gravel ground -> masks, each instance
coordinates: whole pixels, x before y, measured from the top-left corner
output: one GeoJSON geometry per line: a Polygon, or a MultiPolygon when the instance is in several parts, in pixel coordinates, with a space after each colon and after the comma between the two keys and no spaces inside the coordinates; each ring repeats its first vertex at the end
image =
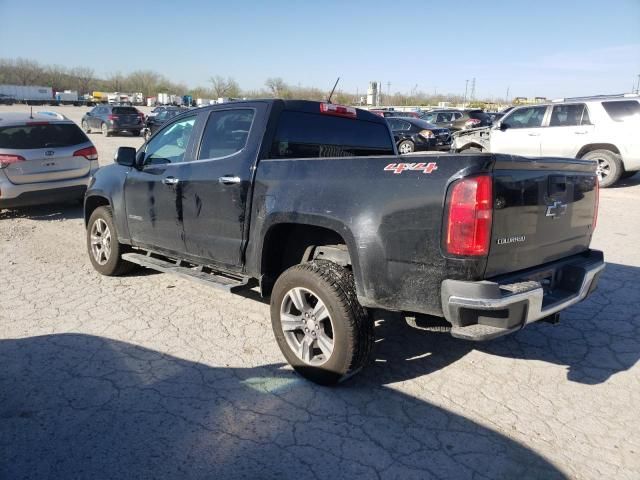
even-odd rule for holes
{"type": "MultiPolygon", "coordinates": [[[[239,478],[360,478],[410,479],[441,478],[640,479],[640,315],[637,306],[640,296],[640,179],[639,175],[603,192],[594,246],[604,250],[609,265],[594,296],[567,311],[559,325],[535,324],[514,335],[488,343],[472,344],[410,328],[398,315],[376,314],[378,341],[374,359],[366,370],[339,388],[320,388],[297,377],[284,363],[271,334],[268,305],[256,300],[256,295],[235,296],[163,274],[142,272],[119,278],[101,277],[93,271],[86,256],[81,208],[72,205],[0,211],[0,478],[239,478]]],[[[92,136],[103,165],[110,162],[117,145],[139,146],[141,138],[92,136]]],[[[55,109],[78,121],[86,108],[68,107],[55,109]]]]}

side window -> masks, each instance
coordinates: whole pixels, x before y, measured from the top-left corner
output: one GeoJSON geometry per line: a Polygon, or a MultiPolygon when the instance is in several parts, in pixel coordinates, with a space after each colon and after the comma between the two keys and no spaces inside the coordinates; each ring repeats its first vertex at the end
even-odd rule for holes
{"type": "Polygon", "coordinates": [[[387,122],[389,125],[390,129],[394,131],[399,130],[399,124],[398,120],[391,118],[387,118],[387,122]]]}
{"type": "Polygon", "coordinates": [[[408,122],[403,120],[399,120],[399,129],[402,130],[410,130],[411,128],[411,124],[408,122]]]}
{"type": "Polygon", "coordinates": [[[510,128],[533,128],[541,126],[546,110],[547,106],[541,106],[537,107],[526,107],[515,110],[502,121],[502,124],[510,128]]]}
{"type": "Polygon", "coordinates": [[[436,122],[439,123],[447,122],[451,121],[452,116],[450,115],[452,114],[444,113],[439,113],[437,116],[436,122]]]}
{"type": "Polygon", "coordinates": [[[623,122],[627,120],[631,120],[632,117],[640,118],[640,103],[636,100],[630,100],[628,101],[608,101],[602,102],[602,105],[611,119],[617,122],[623,122]]]}
{"type": "Polygon", "coordinates": [[[195,116],[180,120],[170,125],[162,131],[147,144],[145,151],[144,165],[157,165],[171,163],[178,163],[182,162],[192,133],[196,118],[195,116]]]}
{"type": "Polygon", "coordinates": [[[574,126],[582,125],[583,114],[585,110],[585,104],[578,104],[574,105],[557,105],[553,106],[549,127],[574,126]]]}
{"type": "Polygon", "coordinates": [[[213,111],[210,115],[203,134],[203,137],[198,159],[211,159],[229,156],[240,151],[245,147],[249,134],[255,113],[254,109],[238,109],[236,110],[213,111]]]}
{"type": "Polygon", "coordinates": [[[453,119],[454,121],[460,119],[462,117],[462,113],[453,113],[453,119]]]}

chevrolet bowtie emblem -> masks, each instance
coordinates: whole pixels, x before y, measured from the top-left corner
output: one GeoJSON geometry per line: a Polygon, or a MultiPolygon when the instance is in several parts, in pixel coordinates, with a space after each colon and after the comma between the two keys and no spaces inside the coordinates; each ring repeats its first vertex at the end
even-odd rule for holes
{"type": "Polygon", "coordinates": [[[547,206],[546,212],[546,216],[556,219],[565,214],[567,209],[567,205],[559,201],[554,201],[552,205],[547,206]]]}

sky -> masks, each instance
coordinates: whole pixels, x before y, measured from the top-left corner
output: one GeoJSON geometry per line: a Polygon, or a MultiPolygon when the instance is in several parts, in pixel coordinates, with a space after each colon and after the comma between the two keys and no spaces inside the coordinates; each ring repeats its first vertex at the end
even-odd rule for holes
{"type": "Polygon", "coordinates": [[[341,77],[339,90],[364,92],[371,80],[381,81],[392,92],[464,93],[466,80],[476,79],[476,97],[498,97],[533,96],[555,97],[630,92],[640,73],[640,0],[530,0],[436,1],[426,0],[366,1],[331,0],[299,1],[215,1],[124,1],[90,2],[82,1],[0,0],[0,58],[29,58],[42,63],[92,67],[98,76],[144,69],[154,70],[191,87],[206,86],[211,75],[233,76],[243,89],[260,89],[268,77],[282,77],[287,83],[330,90],[337,76],[341,77]]]}

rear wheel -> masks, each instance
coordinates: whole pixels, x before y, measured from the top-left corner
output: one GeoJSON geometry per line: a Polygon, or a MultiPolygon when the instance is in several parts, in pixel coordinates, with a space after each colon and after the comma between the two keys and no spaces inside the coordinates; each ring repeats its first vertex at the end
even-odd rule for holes
{"type": "Polygon", "coordinates": [[[415,151],[415,145],[412,141],[408,140],[403,140],[398,146],[398,150],[400,154],[404,154],[411,153],[415,151]]]}
{"type": "Polygon", "coordinates": [[[278,344],[287,361],[299,374],[316,383],[324,385],[332,385],[344,380],[357,372],[366,364],[374,343],[373,323],[357,300],[353,275],[348,269],[327,261],[314,261],[293,266],[284,272],[275,283],[271,299],[271,311],[272,327],[278,344]]]}
{"type": "Polygon", "coordinates": [[[603,150],[594,150],[584,155],[581,159],[589,160],[593,160],[597,162],[597,166],[596,173],[598,177],[600,188],[606,188],[612,186],[619,180],[624,172],[624,170],[621,159],[619,155],[611,151],[602,149],[603,150]]]}
{"type": "Polygon", "coordinates": [[[119,243],[117,234],[110,207],[103,206],[95,209],[90,217],[87,227],[87,247],[90,259],[94,269],[103,275],[110,276],[117,276],[125,273],[131,270],[135,265],[122,259],[121,255],[127,251],[127,246],[119,243]]]}
{"type": "Polygon", "coordinates": [[[109,133],[108,127],[106,123],[102,123],[101,128],[102,134],[106,137],[110,136],[110,131],[109,133]]]}
{"type": "Polygon", "coordinates": [[[91,129],[88,125],[87,121],[85,120],[84,119],[81,123],[82,129],[85,133],[91,133],[91,129]]]}

